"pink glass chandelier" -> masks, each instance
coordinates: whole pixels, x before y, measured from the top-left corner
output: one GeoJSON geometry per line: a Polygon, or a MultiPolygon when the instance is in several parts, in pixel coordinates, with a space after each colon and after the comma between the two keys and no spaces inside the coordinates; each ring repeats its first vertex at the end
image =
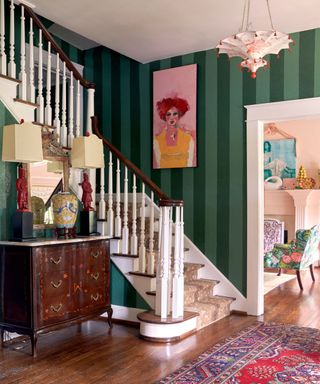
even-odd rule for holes
{"type": "Polygon", "coordinates": [[[246,67],[249,72],[251,72],[251,78],[256,78],[256,72],[258,69],[269,65],[268,61],[263,57],[269,54],[278,54],[283,49],[290,49],[289,44],[294,42],[289,35],[275,30],[272,21],[269,3],[269,0],[266,0],[270,22],[271,30],[267,31],[249,31],[250,0],[245,0],[242,23],[239,33],[225,38],[216,47],[219,54],[226,53],[229,58],[236,57],[240,57],[244,60],[239,64],[243,71],[246,67]]]}

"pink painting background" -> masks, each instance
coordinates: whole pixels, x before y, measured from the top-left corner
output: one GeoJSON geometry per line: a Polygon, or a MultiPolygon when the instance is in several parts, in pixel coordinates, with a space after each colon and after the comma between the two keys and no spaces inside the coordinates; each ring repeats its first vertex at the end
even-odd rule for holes
{"type": "Polygon", "coordinates": [[[165,126],[165,122],[160,119],[156,106],[156,103],[164,98],[173,97],[179,97],[187,100],[190,108],[180,120],[180,124],[192,135],[195,146],[195,151],[193,159],[193,166],[196,166],[196,147],[197,149],[196,140],[196,83],[197,65],[195,64],[190,65],[163,70],[153,72],[153,138],[161,132],[165,126]]]}

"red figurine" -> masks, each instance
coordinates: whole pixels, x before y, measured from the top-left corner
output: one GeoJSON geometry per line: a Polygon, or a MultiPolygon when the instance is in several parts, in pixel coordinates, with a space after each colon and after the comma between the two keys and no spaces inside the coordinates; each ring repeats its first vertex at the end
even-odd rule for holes
{"type": "Polygon", "coordinates": [[[83,208],[84,211],[90,211],[94,210],[91,206],[92,199],[92,195],[91,195],[93,191],[90,183],[88,178],[88,174],[85,172],[83,172],[83,179],[82,183],[79,183],[83,190],[82,198],[83,208]]]}
{"type": "Polygon", "coordinates": [[[19,211],[23,212],[28,211],[28,185],[27,180],[25,176],[25,170],[23,167],[19,166],[19,176],[17,180],[16,179],[17,199],[18,211],[19,211]]]}

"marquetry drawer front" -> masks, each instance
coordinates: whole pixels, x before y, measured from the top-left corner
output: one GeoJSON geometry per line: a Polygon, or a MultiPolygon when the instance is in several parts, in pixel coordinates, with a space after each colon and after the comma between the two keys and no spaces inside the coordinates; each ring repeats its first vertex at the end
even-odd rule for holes
{"type": "Polygon", "coordinates": [[[48,247],[42,247],[36,250],[36,262],[40,272],[49,272],[59,270],[67,270],[73,262],[77,252],[76,245],[68,245],[70,246],[48,247]]]}
{"type": "Polygon", "coordinates": [[[44,273],[40,275],[40,289],[42,298],[44,299],[48,297],[60,296],[64,294],[66,295],[69,293],[71,284],[70,273],[67,271],[56,271],[48,273],[44,273]]]}
{"type": "Polygon", "coordinates": [[[55,297],[48,300],[44,300],[41,304],[40,321],[42,325],[47,325],[51,323],[56,321],[60,321],[71,318],[76,316],[74,312],[73,307],[70,311],[70,299],[66,294],[61,296],[55,297]]]}
{"type": "Polygon", "coordinates": [[[103,246],[103,243],[97,242],[98,243],[88,244],[84,244],[81,251],[82,258],[81,256],[82,261],[85,265],[90,267],[94,266],[98,267],[104,265],[106,257],[107,257],[107,251],[106,247],[103,246]]]}
{"type": "Polygon", "coordinates": [[[100,308],[106,306],[108,303],[108,296],[106,291],[106,287],[92,287],[88,289],[83,290],[80,297],[80,302],[81,312],[84,313],[88,311],[92,310],[96,308],[100,308]]]}

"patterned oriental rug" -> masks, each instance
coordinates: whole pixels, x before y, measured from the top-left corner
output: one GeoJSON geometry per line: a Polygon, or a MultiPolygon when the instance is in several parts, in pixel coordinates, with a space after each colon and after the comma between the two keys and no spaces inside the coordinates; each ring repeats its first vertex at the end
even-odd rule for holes
{"type": "Polygon", "coordinates": [[[238,384],[320,384],[320,330],[280,324],[269,324],[259,323],[244,330],[220,343],[215,345],[197,358],[158,382],[160,384],[172,383],[179,384],[200,384],[215,383],[238,384]]]}

